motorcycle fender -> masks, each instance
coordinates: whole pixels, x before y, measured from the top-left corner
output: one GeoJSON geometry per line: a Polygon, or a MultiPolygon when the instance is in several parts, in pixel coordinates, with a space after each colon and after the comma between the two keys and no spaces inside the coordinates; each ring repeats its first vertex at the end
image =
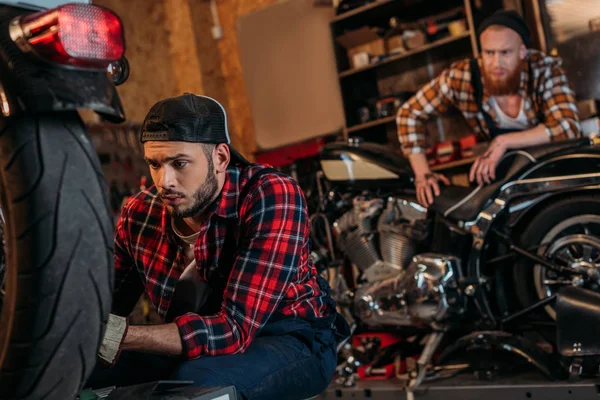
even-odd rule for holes
{"type": "MultiPolygon", "coordinates": [[[[518,179],[532,179],[547,178],[559,176],[597,173],[600,169],[600,146],[592,146],[583,151],[580,150],[573,154],[558,156],[540,163],[520,177],[518,179]]],[[[511,204],[509,208],[509,226],[514,227],[527,215],[534,213],[541,207],[545,206],[548,202],[555,201],[566,193],[571,194],[579,192],[586,193],[600,190],[600,186],[586,186],[582,187],[570,188],[562,190],[545,193],[521,199],[511,204]]]]}
{"type": "MultiPolygon", "coordinates": [[[[51,112],[71,111],[81,109],[91,109],[100,114],[111,122],[121,122],[125,120],[124,111],[115,87],[106,71],[69,68],[48,63],[22,53],[6,32],[1,32],[0,37],[0,113],[6,118],[21,114],[36,114],[51,112]]],[[[2,21],[7,21],[16,16],[25,14],[24,10],[19,8],[0,6],[0,16],[2,21]]]]}

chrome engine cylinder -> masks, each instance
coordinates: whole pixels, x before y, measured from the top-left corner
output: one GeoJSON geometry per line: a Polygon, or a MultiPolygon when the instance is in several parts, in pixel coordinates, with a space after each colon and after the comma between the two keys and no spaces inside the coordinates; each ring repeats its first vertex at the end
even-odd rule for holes
{"type": "Polygon", "coordinates": [[[345,251],[349,259],[362,270],[365,270],[380,262],[380,259],[372,240],[366,236],[358,229],[347,235],[345,245],[345,251]]]}
{"type": "Polygon", "coordinates": [[[406,268],[415,252],[415,247],[413,241],[400,233],[380,231],[380,248],[383,260],[385,262],[398,267],[399,268],[406,268]]]}
{"type": "Polygon", "coordinates": [[[414,257],[407,269],[394,277],[377,283],[364,285],[357,289],[355,296],[355,309],[361,320],[369,326],[429,326],[435,328],[439,328],[458,306],[457,279],[460,269],[460,261],[457,257],[435,254],[422,254],[414,257]]]}
{"type": "Polygon", "coordinates": [[[354,200],[353,208],[342,216],[335,222],[334,227],[337,237],[337,243],[341,250],[345,252],[350,261],[363,271],[376,264],[381,263],[381,259],[374,243],[373,236],[375,229],[376,221],[383,207],[383,203],[382,199],[365,200],[359,197],[354,200]]]}

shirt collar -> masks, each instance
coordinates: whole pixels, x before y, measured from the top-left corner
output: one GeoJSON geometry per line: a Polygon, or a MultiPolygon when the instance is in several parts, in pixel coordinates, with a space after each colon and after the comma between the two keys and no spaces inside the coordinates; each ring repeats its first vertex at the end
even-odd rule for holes
{"type": "MultiPolygon", "coordinates": [[[[241,170],[234,166],[229,166],[226,173],[224,185],[219,196],[209,207],[208,214],[215,214],[220,217],[230,219],[238,219],[238,200],[240,192],[240,180],[241,170]]],[[[167,236],[170,241],[176,242],[177,237],[171,226],[171,217],[166,207],[158,198],[155,187],[153,187],[154,195],[154,201],[158,202],[162,208],[162,232],[167,236]]]]}
{"type": "Polygon", "coordinates": [[[234,166],[229,166],[226,173],[224,185],[220,194],[211,207],[211,211],[220,217],[232,219],[238,218],[238,202],[240,191],[240,169],[234,166]]]}

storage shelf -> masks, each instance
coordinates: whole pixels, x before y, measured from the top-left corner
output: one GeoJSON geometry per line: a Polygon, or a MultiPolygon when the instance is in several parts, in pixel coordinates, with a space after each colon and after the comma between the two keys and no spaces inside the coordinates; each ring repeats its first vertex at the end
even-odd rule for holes
{"type": "Polygon", "coordinates": [[[457,167],[473,163],[476,159],[476,157],[467,157],[469,158],[465,158],[458,160],[449,162],[441,164],[435,165],[431,167],[431,171],[438,171],[457,167]]]}
{"type": "Polygon", "coordinates": [[[351,133],[366,129],[377,126],[389,123],[395,121],[396,117],[397,116],[392,116],[388,117],[382,118],[372,121],[363,124],[357,125],[347,128],[347,133],[351,133]]]}
{"type": "Polygon", "coordinates": [[[362,13],[369,10],[376,8],[389,3],[396,1],[397,0],[379,0],[357,8],[339,15],[331,19],[331,24],[348,18],[362,13]]]}
{"type": "Polygon", "coordinates": [[[453,36],[447,37],[423,46],[385,59],[379,62],[363,67],[351,69],[340,73],[338,77],[343,78],[390,63],[412,56],[419,53],[425,52],[438,47],[470,37],[470,32],[468,31],[458,36],[453,36]]]}

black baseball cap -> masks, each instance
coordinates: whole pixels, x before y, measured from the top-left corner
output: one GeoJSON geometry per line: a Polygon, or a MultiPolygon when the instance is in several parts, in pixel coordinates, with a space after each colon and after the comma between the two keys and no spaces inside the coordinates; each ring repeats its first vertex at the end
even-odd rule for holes
{"type": "Polygon", "coordinates": [[[230,150],[232,164],[251,164],[243,156],[232,147],[228,130],[226,112],[222,105],[213,98],[188,93],[182,95],[161,100],[152,107],[145,118],[141,130],[140,139],[142,143],[148,141],[176,141],[202,143],[227,143],[230,150]]]}
{"type": "Polygon", "coordinates": [[[482,21],[477,30],[478,38],[483,31],[492,25],[500,25],[511,29],[517,33],[521,38],[526,47],[530,48],[530,42],[531,32],[527,24],[518,12],[511,10],[499,10],[482,21]]]}

